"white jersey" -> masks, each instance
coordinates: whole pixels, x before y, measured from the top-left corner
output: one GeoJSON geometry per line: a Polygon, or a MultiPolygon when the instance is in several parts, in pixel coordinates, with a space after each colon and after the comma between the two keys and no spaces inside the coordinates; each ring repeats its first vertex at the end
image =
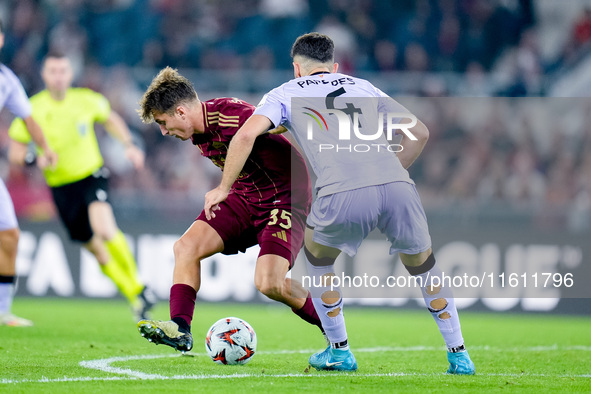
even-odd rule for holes
{"type": "MultiPolygon", "coordinates": [[[[25,91],[21,83],[17,77],[9,68],[0,63],[0,110],[5,107],[14,115],[21,118],[26,118],[30,116],[32,111],[31,106],[25,91]]],[[[2,179],[0,179],[0,231],[17,228],[18,225],[14,209],[11,199],[2,179]]]]}
{"type": "Polygon", "coordinates": [[[0,110],[5,107],[14,115],[21,118],[26,118],[30,116],[32,111],[31,106],[25,91],[21,83],[17,77],[9,68],[2,64],[0,64],[0,110]]]}
{"type": "Polygon", "coordinates": [[[338,73],[323,73],[294,79],[274,89],[264,96],[254,113],[268,117],[274,126],[283,125],[290,129],[298,143],[304,151],[318,179],[315,186],[319,197],[340,192],[398,181],[413,183],[408,173],[394,153],[402,148],[393,141],[393,131],[388,139],[386,122],[396,123],[407,115],[412,116],[407,109],[365,80],[338,73]],[[388,118],[388,113],[396,115],[388,118]]]}

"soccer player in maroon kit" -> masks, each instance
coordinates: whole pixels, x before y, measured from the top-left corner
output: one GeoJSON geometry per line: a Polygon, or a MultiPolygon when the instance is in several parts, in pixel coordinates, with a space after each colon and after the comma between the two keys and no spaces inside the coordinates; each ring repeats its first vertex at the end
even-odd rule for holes
{"type": "MultiPolygon", "coordinates": [[[[258,138],[245,166],[233,186],[229,196],[208,219],[203,211],[174,246],[175,264],[170,299],[170,321],[141,320],[138,324],[139,332],[151,342],[165,344],[182,351],[191,350],[193,341],[190,331],[197,292],[200,286],[200,261],[216,253],[234,254],[256,244],[261,248],[255,270],[255,286],[266,296],[290,306],[296,314],[306,321],[322,328],[307,290],[286,276],[303,244],[305,221],[311,201],[311,189],[304,159],[283,136],[267,133],[258,138]],[[297,180],[291,177],[300,173],[297,180]]],[[[200,150],[202,154],[223,170],[227,150],[231,139],[256,108],[236,98],[220,98],[201,102],[190,81],[168,66],[154,78],[140,102],[140,116],[145,123],[157,122],[162,134],[176,137],[184,141],[190,139],[200,150]]]]}

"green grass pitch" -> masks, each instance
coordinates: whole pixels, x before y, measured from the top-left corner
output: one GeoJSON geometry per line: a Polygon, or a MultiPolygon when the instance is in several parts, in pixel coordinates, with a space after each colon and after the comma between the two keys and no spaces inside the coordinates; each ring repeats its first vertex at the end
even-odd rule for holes
{"type": "MultiPolygon", "coordinates": [[[[141,338],[123,301],[44,298],[17,298],[13,308],[15,313],[34,320],[36,326],[29,328],[0,327],[0,392],[48,392],[53,393],[116,392],[332,392],[336,390],[367,392],[516,391],[520,392],[559,391],[591,391],[591,317],[580,317],[537,314],[504,314],[461,312],[464,337],[477,371],[476,376],[448,376],[445,350],[435,324],[427,311],[351,307],[345,310],[350,342],[359,364],[357,373],[320,372],[306,368],[310,353],[323,349],[323,338],[317,329],[306,324],[281,305],[197,304],[193,329],[195,344],[192,357],[182,356],[166,346],[156,346],[141,338]],[[257,352],[249,364],[241,366],[215,365],[204,353],[204,336],[210,324],[225,316],[236,316],[245,319],[254,327],[258,337],[257,352]]],[[[155,310],[155,318],[168,318],[168,306],[164,301],[155,310]]]]}

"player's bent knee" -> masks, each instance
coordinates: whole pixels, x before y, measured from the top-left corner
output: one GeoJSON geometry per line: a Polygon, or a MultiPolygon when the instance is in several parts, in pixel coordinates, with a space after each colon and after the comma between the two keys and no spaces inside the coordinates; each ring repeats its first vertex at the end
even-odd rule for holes
{"type": "Polygon", "coordinates": [[[175,242],[173,246],[173,252],[175,256],[175,258],[177,258],[182,255],[186,254],[187,248],[186,244],[183,239],[184,238],[181,238],[176,241],[175,242]]]}
{"type": "Polygon", "coordinates": [[[274,299],[282,295],[283,283],[276,283],[273,281],[266,280],[262,280],[255,283],[257,288],[261,293],[270,298],[274,299]]]}
{"type": "Polygon", "coordinates": [[[282,292],[282,291],[281,287],[271,286],[263,286],[259,288],[259,291],[266,296],[272,299],[275,299],[281,296],[282,292]]]}
{"type": "Polygon", "coordinates": [[[188,241],[182,237],[174,243],[173,248],[174,255],[176,261],[200,259],[206,257],[206,252],[204,247],[198,245],[188,241]]]}
{"type": "Polygon", "coordinates": [[[189,230],[174,243],[173,248],[174,255],[177,262],[180,260],[193,261],[200,261],[216,253],[223,251],[223,243],[217,234],[213,237],[208,231],[198,227],[194,229],[195,223],[189,230]]]}

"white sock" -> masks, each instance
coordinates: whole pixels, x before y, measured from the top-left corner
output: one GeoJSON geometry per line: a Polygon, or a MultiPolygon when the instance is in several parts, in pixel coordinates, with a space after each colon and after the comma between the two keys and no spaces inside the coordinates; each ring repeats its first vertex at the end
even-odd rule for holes
{"type": "Polygon", "coordinates": [[[331,287],[331,276],[334,275],[334,265],[322,266],[315,266],[311,264],[306,256],[307,267],[311,280],[312,285],[310,289],[312,300],[316,311],[322,323],[323,328],[333,348],[338,348],[344,350],[349,348],[347,341],[347,335],[343,310],[343,300],[339,287],[331,287]]]}
{"type": "Polygon", "coordinates": [[[418,283],[422,283],[421,289],[427,308],[431,313],[443,337],[448,349],[456,348],[464,344],[457,310],[451,289],[444,287],[437,287],[431,286],[432,283],[437,284],[442,283],[442,271],[435,265],[428,271],[422,274],[416,275],[418,283]],[[421,282],[418,278],[423,278],[421,282]],[[433,282],[431,278],[435,278],[433,282]]]}
{"type": "Polygon", "coordinates": [[[0,283],[0,314],[5,314],[10,312],[11,308],[14,291],[14,283],[0,283]]]}

